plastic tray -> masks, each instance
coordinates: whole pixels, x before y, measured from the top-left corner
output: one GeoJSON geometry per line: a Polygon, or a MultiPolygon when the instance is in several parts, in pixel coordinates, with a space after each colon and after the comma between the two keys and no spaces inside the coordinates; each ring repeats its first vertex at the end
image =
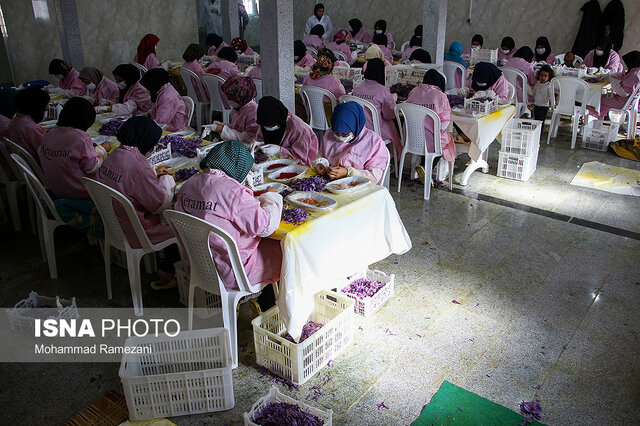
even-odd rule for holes
{"type": "Polygon", "coordinates": [[[307,167],[303,166],[288,166],[268,174],[268,178],[274,181],[282,183],[288,183],[292,181],[297,179],[302,178],[307,171],[307,167]],[[296,175],[289,178],[277,178],[282,173],[296,173],[296,175]]]}
{"type": "Polygon", "coordinates": [[[334,199],[316,192],[310,191],[296,191],[286,197],[286,200],[290,203],[302,208],[306,210],[315,211],[328,211],[333,209],[338,204],[334,199]],[[324,206],[318,206],[305,203],[299,200],[301,199],[305,199],[308,198],[312,198],[321,202],[327,202],[328,204],[324,206]]]}
{"type": "Polygon", "coordinates": [[[333,193],[340,194],[349,193],[359,191],[368,187],[371,185],[371,181],[365,177],[357,176],[342,178],[329,183],[324,188],[333,193]],[[349,186],[352,182],[356,182],[358,184],[355,186],[349,186]]]}
{"type": "Polygon", "coordinates": [[[332,426],[332,415],[333,413],[331,409],[323,410],[303,403],[285,395],[279,392],[275,386],[272,386],[267,395],[261,398],[255,403],[253,405],[250,411],[243,414],[244,424],[246,426],[259,426],[251,421],[257,413],[270,403],[275,402],[283,402],[297,405],[304,411],[309,411],[309,413],[319,418],[323,422],[323,426],[332,426]]]}
{"type": "Polygon", "coordinates": [[[279,193],[285,190],[293,191],[290,187],[284,184],[280,183],[269,183],[265,184],[259,185],[253,188],[254,194],[254,196],[259,196],[254,193],[262,191],[266,191],[266,189],[270,187],[274,187],[278,193],[279,193]]]}
{"type": "Polygon", "coordinates": [[[270,174],[283,168],[288,166],[295,165],[295,160],[289,159],[278,159],[266,161],[256,165],[256,168],[264,173],[270,174]],[[268,170],[268,167],[277,164],[284,164],[284,166],[279,168],[275,168],[268,170]]]}

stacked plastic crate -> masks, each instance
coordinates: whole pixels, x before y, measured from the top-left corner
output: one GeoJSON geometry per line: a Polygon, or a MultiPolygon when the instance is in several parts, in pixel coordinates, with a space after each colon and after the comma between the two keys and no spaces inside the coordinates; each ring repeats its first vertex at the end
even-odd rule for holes
{"type": "Polygon", "coordinates": [[[502,145],[499,154],[497,176],[518,180],[525,181],[529,179],[536,169],[542,123],[542,121],[521,119],[512,119],[505,127],[502,132],[502,145]]]}

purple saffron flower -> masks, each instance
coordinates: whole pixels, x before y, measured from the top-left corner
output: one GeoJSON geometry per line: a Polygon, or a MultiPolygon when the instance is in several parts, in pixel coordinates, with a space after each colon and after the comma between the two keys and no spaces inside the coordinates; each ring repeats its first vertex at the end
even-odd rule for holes
{"type": "Polygon", "coordinates": [[[533,419],[540,420],[541,416],[542,409],[540,405],[540,401],[537,399],[530,401],[522,401],[520,404],[520,413],[529,419],[533,419]]]}
{"type": "Polygon", "coordinates": [[[461,303],[454,299],[453,301],[452,299],[452,303],[460,305],[461,303]]]}
{"type": "Polygon", "coordinates": [[[384,401],[382,402],[377,404],[378,409],[379,411],[387,409],[385,410],[387,410],[390,408],[386,406],[384,402],[384,401]]]}

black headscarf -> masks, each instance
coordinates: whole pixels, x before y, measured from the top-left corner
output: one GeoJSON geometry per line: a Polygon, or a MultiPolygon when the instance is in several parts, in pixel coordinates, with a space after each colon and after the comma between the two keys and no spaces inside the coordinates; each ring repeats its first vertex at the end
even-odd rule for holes
{"type": "Polygon", "coordinates": [[[422,49],[415,49],[411,54],[409,58],[410,61],[419,61],[419,62],[427,64],[432,62],[430,54],[426,50],[422,49]]]}
{"type": "Polygon", "coordinates": [[[195,43],[191,43],[186,49],[182,56],[185,61],[190,62],[195,60],[199,60],[205,53],[205,49],[200,45],[195,43]]]}
{"type": "Polygon", "coordinates": [[[423,25],[419,25],[414,29],[414,33],[410,40],[409,45],[411,47],[417,46],[420,47],[422,46],[423,25]]]}
{"type": "Polygon", "coordinates": [[[478,42],[482,47],[484,44],[484,40],[482,35],[480,34],[475,34],[472,38],[472,45],[473,43],[474,42],[478,42]]]}
{"type": "Polygon", "coordinates": [[[443,93],[445,90],[445,80],[444,76],[434,69],[428,69],[423,78],[423,83],[435,86],[439,88],[443,93]]]}
{"type": "Polygon", "coordinates": [[[534,54],[530,47],[526,46],[522,46],[514,53],[513,57],[516,57],[521,58],[525,60],[530,63],[533,61],[534,55],[534,54]]]}
{"type": "Polygon", "coordinates": [[[322,37],[324,34],[325,30],[323,25],[319,24],[311,28],[310,33],[310,35],[315,35],[319,37],[322,37]]]}
{"type": "Polygon", "coordinates": [[[509,36],[505,37],[504,37],[501,42],[501,47],[504,46],[509,49],[509,51],[513,50],[515,47],[515,42],[513,38],[509,36]]]}
{"type": "Polygon", "coordinates": [[[489,90],[501,76],[502,72],[497,66],[491,63],[487,62],[479,62],[475,67],[472,76],[472,89],[475,91],[480,91],[489,90]],[[477,83],[478,82],[486,83],[486,86],[482,87],[478,86],[477,83]]]}
{"type": "Polygon", "coordinates": [[[18,92],[15,97],[15,101],[16,113],[23,114],[30,116],[36,124],[43,120],[46,109],[49,102],[50,98],[47,92],[41,88],[27,88],[18,92]]]}
{"type": "Polygon", "coordinates": [[[49,74],[55,75],[59,74],[65,76],[69,73],[72,68],[72,65],[60,59],[53,59],[49,65],[49,74]]]}
{"type": "Polygon", "coordinates": [[[599,38],[596,44],[596,48],[598,46],[602,47],[604,54],[601,56],[596,55],[594,48],[594,52],[593,67],[605,67],[608,62],[610,53],[612,49],[612,43],[609,37],[604,36],[599,38]]]}
{"type": "Polygon", "coordinates": [[[166,84],[170,82],[170,76],[168,72],[162,68],[155,68],[146,72],[140,81],[140,84],[146,88],[149,91],[152,103],[156,101],[159,90],[166,84]]]}
{"type": "Polygon", "coordinates": [[[317,3],[314,7],[314,16],[319,20],[322,18],[318,16],[318,10],[320,9],[324,9],[324,5],[321,3],[317,3]]]}
{"type": "Polygon", "coordinates": [[[234,63],[237,61],[238,57],[237,53],[235,51],[232,47],[226,46],[219,50],[218,55],[217,53],[218,58],[224,59],[230,62],[234,63]]]}
{"type": "Polygon", "coordinates": [[[374,25],[374,30],[376,26],[377,27],[381,30],[382,30],[383,35],[385,33],[387,28],[387,24],[385,20],[377,20],[374,25]]]}
{"type": "Polygon", "coordinates": [[[79,74],[79,78],[87,80],[93,83],[97,86],[102,81],[103,75],[101,71],[94,67],[86,67],[81,70],[79,74]]]}
{"type": "Polygon", "coordinates": [[[636,50],[634,50],[622,56],[622,59],[626,65],[629,70],[633,69],[634,68],[640,67],[640,51],[636,50]]]}
{"type": "Polygon", "coordinates": [[[284,134],[286,130],[286,124],[289,112],[285,105],[279,100],[271,96],[265,96],[260,99],[257,110],[256,122],[260,125],[265,143],[280,145],[284,134]],[[281,127],[277,130],[273,131],[267,131],[264,127],[271,127],[277,125],[281,127]]]}
{"type": "Polygon", "coordinates": [[[547,58],[551,52],[551,49],[550,44],[546,36],[542,36],[537,38],[536,43],[535,50],[536,48],[535,57],[536,61],[540,62],[541,61],[546,61],[547,58]],[[541,55],[537,53],[537,45],[541,45],[545,47],[545,52],[541,55]]]}
{"type": "Polygon", "coordinates": [[[119,103],[122,103],[125,95],[128,89],[136,83],[140,78],[140,72],[138,68],[131,64],[120,64],[113,70],[112,74],[115,76],[119,76],[126,84],[126,89],[119,89],[119,103]]]}
{"type": "Polygon", "coordinates": [[[359,31],[360,31],[363,26],[362,22],[357,18],[353,18],[348,21],[348,22],[351,28],[351,33],[352,37],[355,37],[359,31]]]}
{"type": "Polygon", "coordinates": [[[217,48],[219,45],[223,43],[223,41],[222,37],[215,33],[209,33],[206,38],[206,45],[209,46],[213,46],[217,48]]]}
{"type": "Polygon", "coordinates": [[[381,34],[374,34],[372,39],[372,43],[382,46],[387,46],[388,41],[387,36],[383,33],[381,34]]]}
{"type": "Polygon", "coordinates": [[[142,116],[136,116],[129,119],[122,125],[117,134],[117,138],[121,144],[138,148],[141,154],[145,155],[157,144],[162,134],[162,129],[150,118],[142,116]]]}
{"type": "Polygon", "coordinates": [[[384,86],[385,84],[385,65],[383,60],[378,58],[374,58],[367,61],[367,67],[364,73],[364,78],[367,80],[373,80],[384,86]]]}
{"type": "Polygon", "coordinates": [[[0,88],[0,114],[6,117],[11,119],[15,114],[16,110],[15,101],[15,97],[19,90],[9,87],[0,88]]]}
{"type": "Polygon", "coordinates": [[[306,49],[306,45],[300,40],[295,40],[294,43],[294,62],[298,62],[299,61],[305,56],[307,51],[306,49]]]}
{"type": "Polygon", "coordinates": [[[60,113],[57,124],[58,127],[72,127],[86,132],[94,123],[96,116],[96,112],[91,102],[84,98],[80,97],[75,97],[68,100],[60,113]]]}

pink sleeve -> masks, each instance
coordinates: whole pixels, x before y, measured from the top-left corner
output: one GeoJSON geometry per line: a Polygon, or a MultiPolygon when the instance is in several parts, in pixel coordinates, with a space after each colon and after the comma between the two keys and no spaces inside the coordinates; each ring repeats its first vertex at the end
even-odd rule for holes
{"type": "Polygon", "coordinates": [[[243,233],[253,237],[258,237],[266,229],[270,222],[270,214],[264,209],[260,208],[260,202],[247,192],[243,190],[239,190],[233,201],[230,205],[234,208],[232,215],[234,225],[243,233]]]}
{"type": "Polygon", "coordinates": [[[155,54],[151,53],[147,57],[144,64],[145,68],[148,70],[160,67],[160,64],[155,54]]]}
{"type": "Polygon", "coordinates": [[[86,94],[87,92],[87,88],[85,84],[78,78],[74,78],[76,79],[73,79],[70,85],[70,90],[74,92],[76,97],[77,96],[82,96],[86,94]]]}
{"type": "Polygon", "coordinates": [[[395,117],[395,102],[392,95],[386,87],[382,89],[382,108],[381,115],[383,119],[388,120],[393,120],[395,117]]]}
{"type": "MultiPolygon", "coordinates": [[[[167,95],[163,93],[158,96],[154,105],[155,109],[155,113],[154,120],[159,123],[163,123],[167,124],[171,122],[178,111],[180,105],[177,105],[176,98],[167,95]]],[[[181,98],[179,102],[182,102],[181,98]]]]}
{"type": "Polygon", "coordinates": [[[618,72],[619,67],[620,63],[620,57],[616,51],[612,50],[611,51],[609,60],[607,64],[604,68],[612,72],[618,72]]]}
{"type": "Polygon", "coordinates": [[[546,60],[547,64],[553,64],[555,60],[555,55],[553,53],[549,53],[546,60]]]}
{"type": "Polygon", "coordinates": [[[100,159],[91,139],[89,135],[85,133],[82,136],[82,143],[79,147],[79,151],[80,159],[79,164],[82,171],[87,174],[90,174],[95,171],[96,167],[100,162],[100,159]]]}
{"type": "Polygon", "coordinates": [[[387,41],[387,46],[390,50],[391,49],[394,41],[393,38],[392,34],[388,31],[386,31],[387,41]]]}
{"type": "Polygon", "coordinates": [[[530,87],[534,87],[537,81],[537,78],[535,70],[532,65],[531,65],[525,74],[527,75],[527,80],[528,84],[530,87]]]}
{"type": "Polygon", "coordinates": [[[583,61],[583,64],[588,67],[593,67],[594,54],[594,50],[591,50],[585,57],[583,61]]]}
{"type": "Polygon", "coordinates": [[[504,76],[500,76],[498,80],[496,82],[491,88],[496,94],[500,99],[507,100],[508,98],[508,93],[509,89],[508,82],[505,78],[504,76]]]}
{"type": "Polygon", "coordinates": [[[166,198],[166,189],[159,181],[153,169],[149,165],[149,167],[141,170],[136,177],[134,181],[135,183],[133,190],[132,198],[139,202],[149,213],[154,213],[161,209],[166,198]]]}
{"type": "Polygon", "coordinates": [[[309,167],[311,166],[311,162],[316,158],[318,150],[318,141],[316,135],[301,119],[299,123],[292,124],[292,127],[283,138],[287,139],[282,141],[281,153],[284,157],[297,159],[303,164],[309,167]]]}

